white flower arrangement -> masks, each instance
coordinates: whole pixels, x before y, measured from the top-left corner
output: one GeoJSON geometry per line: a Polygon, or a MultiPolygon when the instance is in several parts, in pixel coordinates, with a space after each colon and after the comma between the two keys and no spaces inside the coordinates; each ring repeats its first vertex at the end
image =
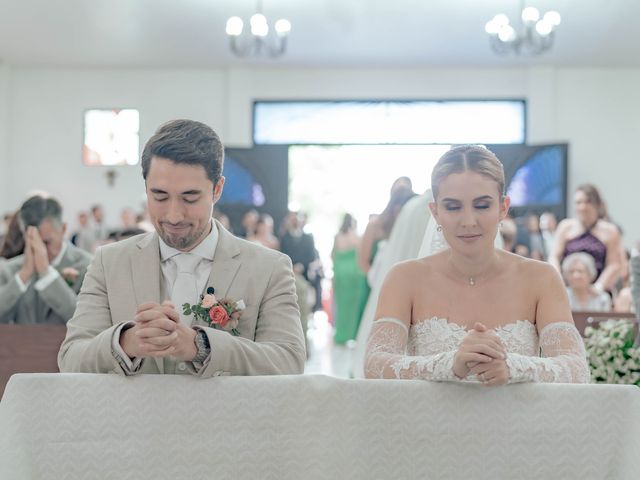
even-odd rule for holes
{"type": "Polygon", "coordinates": [[[585,345],[591,370],[592,383],[627,384],[640,386],[640,346],[634,346],[634,330],[632,322],[622,319],[616,320],[610,319],[599,323],[598,328],[589,327],[585,328],[585,345]]]}

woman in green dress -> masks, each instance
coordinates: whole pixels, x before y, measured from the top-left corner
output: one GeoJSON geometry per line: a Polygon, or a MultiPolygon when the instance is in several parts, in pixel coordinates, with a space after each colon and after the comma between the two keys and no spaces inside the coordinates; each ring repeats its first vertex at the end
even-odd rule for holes
{"type": "Polygon", "coordinates": [[[335,306],[335,313],[334,320],[335,330],[334,341],[338,344],[342,344],[356,337],[361,315],[367,300],[368,292],[368,287],[365,275],[357,265],[357,253],[360,241],[356,231],[356,222],[352,215],[346,213],[339,231],[335,237],[332,254],[334,274],[333,279],[333,287],[335,306]]]}

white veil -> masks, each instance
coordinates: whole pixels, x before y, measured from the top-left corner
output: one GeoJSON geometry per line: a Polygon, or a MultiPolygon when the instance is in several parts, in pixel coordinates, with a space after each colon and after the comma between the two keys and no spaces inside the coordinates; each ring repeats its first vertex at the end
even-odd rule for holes
{"type": "Polygon", "coordinates": [[[432,199],[431,190],[428,191],[409,200],[402,209],[391,232],[388,241],[376,256],[368,278],[371,289],[367,303],[361,319],[354,349],[351,354],[351,375],[357,378],[363,378],[364,372],[364,355],[369,334],[374,320],[378,299],[382,284],[388,272],[396,263],[421,256],[425,245],[433,244],[428,238],[431,231],[436,232],[436,226],[432,219],[427,205],[432,199]]]}

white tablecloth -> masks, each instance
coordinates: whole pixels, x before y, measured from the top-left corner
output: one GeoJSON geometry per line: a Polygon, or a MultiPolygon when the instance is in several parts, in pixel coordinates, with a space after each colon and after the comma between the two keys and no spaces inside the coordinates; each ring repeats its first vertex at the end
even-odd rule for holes
{"type": "Polygon", "coordinates": [[[25,374],[12,376],[0,405],[0,479],[195,479],[214,478],[237,479],[376,479],[446,478],[457,479],[640,479],[640,388],[628,386],[525,384],[494,388],[471,385],[411,381],[344,380],[321,376],[302,376],[198,379],[184,376],[143,376],[126,378],[114,375],[65,374],[25,374]]]}

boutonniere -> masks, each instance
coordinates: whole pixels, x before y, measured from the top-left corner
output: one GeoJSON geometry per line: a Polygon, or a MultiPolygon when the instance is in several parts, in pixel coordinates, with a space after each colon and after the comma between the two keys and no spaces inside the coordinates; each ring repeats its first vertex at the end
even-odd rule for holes
{"type": "Polygon", "coordinates": [[[79,275],[79,271],[72,267],[68,267],[58,270],[61,276],[69,287],[73,287],[79,275]]]}
{"type": "Polygon", "coordinates": [[[239,332],[237,329],[242,312],[246,307],[243,300],[235,301],[228,298],[218,299],[214,296],[214,287],[208,287],[206,294],[202,295],[199,303],[195,305],[191,305],[187,303],[183,304],[183,315],[189,315],[193,314],[194,318],[201,320],[209,325],[210,327],[230,332],[233,336],[239,336],[239,332]]]}

